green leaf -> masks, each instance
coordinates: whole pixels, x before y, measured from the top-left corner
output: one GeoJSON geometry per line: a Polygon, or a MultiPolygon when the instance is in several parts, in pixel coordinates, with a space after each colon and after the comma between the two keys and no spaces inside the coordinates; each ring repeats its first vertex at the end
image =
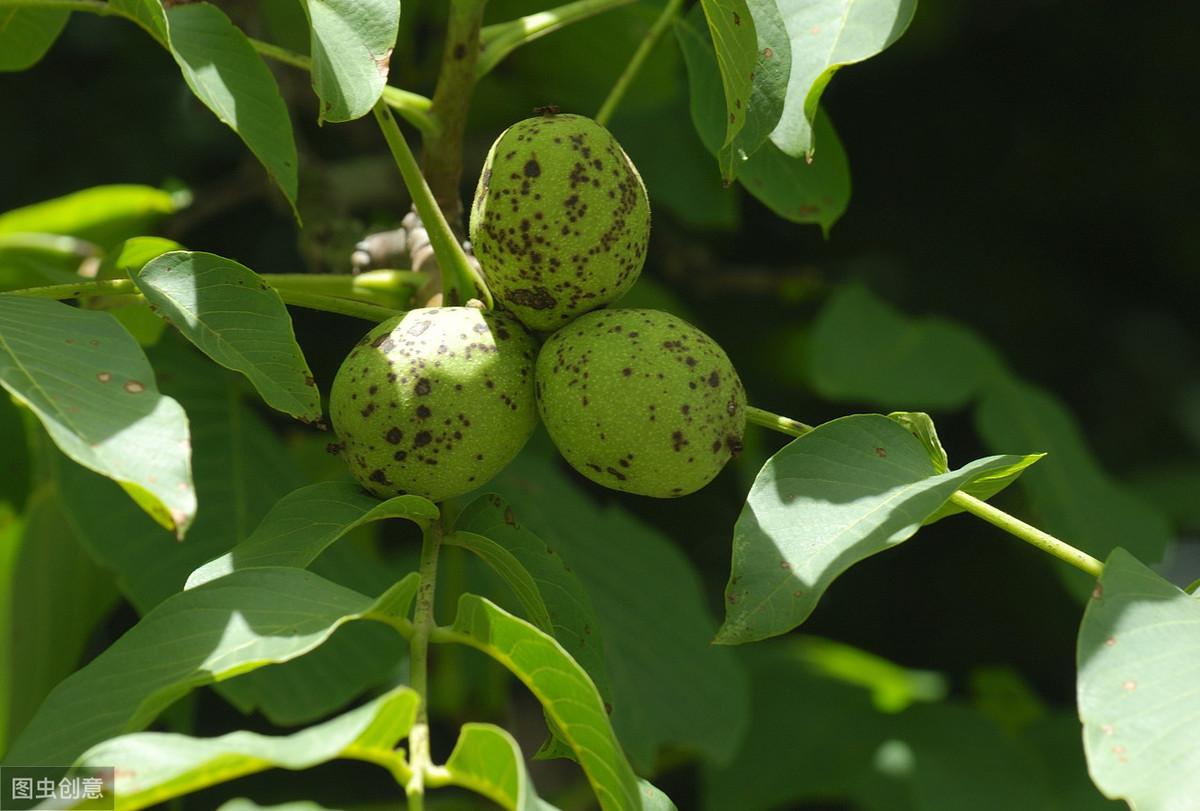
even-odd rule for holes
{"type": "Polygon", "coordinates": [[[595,610],[612,692],[612,722],[628,755],[639,770],[653,770],[660,750],[667,745],[680,745],[711,760],[727,760],[737,748],[747,719],[746,676],[730,650],[710,645],[715,626],[699,576],[688,558],[665,536],[614,504],[598,505],[594,497],[561,474],[559,456],[543,432],[539,432],[513,464],[488,485],[512,504],[519,526],[525,526],[545,539],[579,578],[595,610]]]}
{"type": "Polygon", "coordinates": [[[161,711],[194,688],[221,681],[265,665],[294,659],[323,644],[341,625],[364,618],[391,624],[405,616],[415,594],[418,577],[411,574],[375,601],[298,568],[262,568],[237,572],[195,589],[168,598],[86,666],[65,680],[52,692],[8,754],[9,765],[69,763],[94,744],[119,734],[144,728],[161,711]],[[95,712],[96,695],[104,696],[104,713],[95,712]]]}
{"type": "Polygon", "coordinates": [[[949,471],[949,463],[948,456],[940,441],[934,424],[931,417],[927,413],[921,412],[892,412],[886,416],[904,427],[919,440],[926,449],[935,472],[940,474],[949,471]]]}
{"type": "Polygon", "coordinates": [[[445,765],[447,776],[446,784],[468,789],[486,797],[508,811],[551,811],[555,808],[538,797],[526,769],[518,743],[506,730],[490,724],[469,723],[464,724],[454,748],[445,765]]]}
{"type": "MultiPolygon", "coordinates": [[[[1012,379],[999,379],[987,388],[976,412],[976,426],[989,446],[1038,449],[1048,453],[1046,462],[1022,478],[1022,487],[1034,510],[1038,526],[1101,560],[1120,545],[1142,560],[1159,561],[1173,536],[1168,523],[1161,514],[1114,481],[1098,464],[1075,421],[1056,398],[1040,389],[1012,379]]],[[[1091,591],[1091,578],[1075,569],[1059,567],[1071,590],[1082,599],[1091,591]]]]}
{"type": "Polygon", "coordinates": [[[443,540],[445,544],[461,547],[473,553],[490,566],[512,590],[529,620],[540,629],[553,636],[554,632],[552,621],[537,584],[519,560],[503,546],[487,537],[473,532],[457,531],[443,540]]]}
{"type": "Polygon", "coordinates": [[[638,784],[641,797],[641,805],[642,811],[677,811],[677,808],[667,795],[647,780],[639,779],[638,784]]]}
{"type": "Polygon", "coordinates": [[[847,65],[863,61],[881,52],[898,39],[907,28],[916,10],[916,0],[777,0],[792,46],[791,68],[786,105],[771,139],[786,155],[811,158],[821,137],[814,129],[820,96],[836,71],[847,65]]]}
{"type": "Polygon", "coordinates": [[[391,53],[397,37],[400,9],[399,0],[304,0],[303,5],[311,24],[312,85],[321,102],[319,121],[348,121],[362,116],[369,112],[379,97],[387,80],[391,53]]]}
{"type": "Polygon", "coordinates": [[[76,462],[117,482],[154,519],[183,538],[196,513],[196,498],[192,482],[187,417],[177,402],[158,393],[153,371],[137,343],[109,314],[78,309],[55,301],[0,295],[0,384],[35,413],[57,446],[76,462]]]}
{"type": "Polygon", "coordinates": [[[31,233],[66,235],[89,241],[103,248],[109,248],[124,240],[147,232],[168,215],[187,205],[191,197],[185,193],[173,193],[152,187],[136,185],[107,185],[90,188],[0,214],[0,234],[31,233]]]}
{"type": "MultiPolygon", "coordinates": [[[[0,672],[14,675],[16,658],[15,623],[19,615],[13,596],[24,528],[22,519],[7,501],[0,500],[0,672]]],[[[20,722],[14,719],[15,676],[11,675],[0,683],[0,753],[5,751],[20,722]]]]}
{"type": "Polygon", "coordinates": [[[808,363],[812,386],[823,398],[867,402],[891,408],[926,408],[931,410],[959,408],[974,398],[987,381],[1004,372],[1001,359],[972,332],[956,323],[937,318],[912,318],[891,307],[862,286],[848,285],[835,290],[812,326],[808,363]]]}
{"type": "Polygon", "coordinates": [[[796,660],[805,663],[812,672],[869,690],[873,704],[880,712],[889,713],[899,712],[918,702],[940,701],[947,695],[946,679],[940,673],[904,668],[880,657],[837,641],[806,635],[788,637],[781,649],[796,660]]]}
{"type": "Polygon", "coordinates": [[[38,62],[55,42],[70,16],[70,11],[66,9],[44,8],[26,8],[17,7],[0,9],[0,72],[25,70],[38,62]]]}
{"type": "Polygon", "coordinates": [[[722,115],[724,134],[719,150],[713,150],[717,155],[723,177],[727,184],[732,182],[740,169],[735,165],[734,140],[746,123],[754,72],[758,63],[757,37],[752,16],[745,0],[701,0],[700,5],[707,22],[714,48],[720,83],[724,93],[725,109],[722,115]]]}
{"type": "Polygon", "coordinates": [[[632,811],[640,807],[636,778],[614,733],[598,690],[584,669],[551,637],[527,622],[508,613],[491,602],[477,595],[465,594],[459,600],[457,617],[448,632],[434,632],[433,641],[455,641],[472,646],[501,663],[522,681],[542,705],[576,755],[603,811],[632,811]]]}
{"type": "Polygon", "coordinates": [[[439,512],[436,506],[423,497],[412,495],[397,496],[382,502],[366,493],[353,483],[333,481],[314,484],[297,489],[279,500],[249,537],[226,554],[199,567],[188,578],[185,588],[193,588],[232,572],[252,567],[269,566],[289,566],[305,568],[333,543],[350,531],[371,522],[393,518],[408,519],[422,526],[437,520],[439,512]]]}
{"type": "Polygon", "coordinates": [[[753,19],[757,42],[756,61],[744,125],[734,140],[734,156],[739,162],[745,160],[764,144],[778,123],[784,107],[791,66],[791,44],[776,0],[746,0],[753,19]]]}
{"type": "Polygon", "coordinates": [[[269,806],[263,806],[245,798],[237,798],[223,803],[217,811],[334,811],[334,810],[316,803],[307,801],[298,801],[269,806]]]}
{"type": "Polygon", "coordinates": [[[310,423],[321,419],[320,396],[304,355],[296,341],[291,318],[279,294],[252,270],[238,263],[209,253],[176,251],[159,256],[129,275],[150,304],[188,339],[218,364],[246,375],[269,406],[310,423]]]}
{"type": "Polygon", "coordinates": [[[109,0],[109,4],[112,8],[133,21],[145,30],[162,45],[169,48],[169,39],[167,19],[161,0],[109,0]]]}
{"type": "MultiPolygon", "coordinates": [[[[786,155],[769,141],[764,141],[748,159],[738,161],[736,174],[744,187],[781,217],[793,222],[818,224],[827,232],[845,210],[850,196],[850,180],[848,162],[830,121],[823,113],[818,120],[831,146],[820,161],[812,163],[786,155]]],[[[691,114],[694,126],[706,148],[715,154],[721,149],[724,113],[719,95],[715,93],[717,77],[717,65],[712,46],[699,19],[698,11],[694,11],[676,22],[675,29],[688,69],[691,114]]]]}
{"type": "Polygon", "coordinates": [[[1078,675],[1077,695],[1087,761],[1093,779],[1107,797],[1125,800],[1138,809],[1186,809],[1200,794],[1200,753],[1193,734],[1200,717],[1200,691],[1196,690],[1195,675],[1200,668],[1200,602],[1151,571],[1126,550],[1119,548],[1110,553],[1080,625],[1077,653],[1078,675]]]}
{"type": "Polygon", "coordinates": [[[497,494],[489,494],[478,499],[466,508],[456,521],[456,536],[471,535],[463,545],[482,557],[504,577],[493,557],[498,561],[503,557],[476,540],[482,537],[514,560],[521,571],[505,579],[517,591],[515,582],[528,578],[535,596],[530,606],[518,595],[532,622],[555,638],[588,673],[606,701],[611,701],[611,690],[604,655],[604,643],[593,606],[577,575],[559,552],[518,520],[516,509],[497,494]],[[545,612],[544,624],[537,615],[540,610],[545,612]]]}
{"type": "Polygon", "coordinates": [[[295,212],[298,186],[297,153],[288,112],[274,77],[242,32],[233,25],[222,11],[208,2],[172,5],[166,12],[169,48],[191,90],[220,120],[236,132],[255,155],[285,195],[295,212]]]}
{"type": "Polygon", "coordinates": [[[395,762],[403,770],[403,757],[393,748],[407,736],[415,720],[420,697],[413,689],[400,686],[364,705],[331,720],[286,736],[267,736],[243,730],[207,739],[175,734],[148,732],[121,736],[92,747],[76,762],[79,767],[115,767],[114,795],[120,798],[120,807],[132,811],[273,767],[300,771],[341,757],[384,763],[395,762]]]}
{"type": "Polygon", "coordinates": [[[999,456],[978,460],[958,470],[937,475],[925,447],[902,426],[884,416],[867,414],[844,417],[820,426],[789,444],[766,463],[756,480],[734,530],[732,571],[726,591],[726,619],[715,640],[721,644],[740,644],[782,634],[801,624],[812,613],[825,589],[852,564],[906,540],[959,489],[988,473],[1020,463],[1020,457],[999,456]]]}
{"type": "MultiPolygon", "coordinates": [[[[1039,453],[1020,456],[1010,465],[995,469],[974,479],[960,488],[966,494],[985,501],[989,499],[1006,488],[1020,477],[1028,467],[1044,458],[1047,454],[1039,453]]],[[[948,516],[959,514],[965,510],[952,502],[947,502],[923,522],[928,525],[948,516]]]]}
{"type": "Polygon", "coordinates": [[[0,563],[0,619],[7,609],[9,616],[0,621],[0,645],[12,644],[12,661],[2,670],[6,677],[0,695],[0,752],[5,738],[11,738],[23,729],[39,704],[57,683],[74,671],[97,624],[103,622],[119,597],[110,577],[81,552],[80,545],[62,513],[53,485],[43,485],[32,496],[22,525],[15,517],[0,515],[0,542],[11,557],[8,567],[0,563]]]}

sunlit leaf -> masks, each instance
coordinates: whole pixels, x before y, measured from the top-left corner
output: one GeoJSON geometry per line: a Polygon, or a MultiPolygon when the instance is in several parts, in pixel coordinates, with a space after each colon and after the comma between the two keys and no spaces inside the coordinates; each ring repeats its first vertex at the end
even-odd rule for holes
{"type": "Polygon", "coordinates": [[[463,726],[458,739],[445,766],[449,784],[465,788],[487,797],[507,811],[553,811],[554,807],[538,797],[527,772],[518,743],[506,730],[490,724],[468,723],[463,726]]]}
{"type": "Polygon", "coordinates": [[[168,733],[144,732],[121,736],[96,745],[81,756],[76,766],[115,767],[114,793],[123,809],[134,811],[243,776],[273,768],[302,770],[341,757],[403,764],[402,756],[393,749],[408,734],[416,717],[420,697],[409,687],[398,687],[368,703],[331,720],[286,736],[267,736],[243,730],[208,739],[168,733]]]}
{"type": "Polygon", "coordinates": [[[75,461],[117,482],[154,519],[182,538],[196,513],[196,498],[192,483],[187,417],[177,402],[158,393],[153,371],[135,340],[109,314],[79,309],[54,301],[0,294],[0,384],[35,413],[57,446],[75,461]]]}
{"type": "Polygon", "coordinates": [[[199,567],[188,577],[186,588],[193,588],[230,572],[251,567],[268,566],[291,566],[305,568],[331,544],[353,529],[371,522],[393,518],[401,518],[423,524],[436,520],[439,514],[436,506],[423,497],[412,495],[398,496],[381,502],[352,483],[334,481],[309,485],[296,490],[279,500],[250,536],[226,554],[199,567]]]}
{"type": "Polygon", "coordinates": [[[740,644],[784,633],[804,622],[830,583],[851,565],[908,539],[956,490],[989,473],[1019,464],[1021,457],[999,456],[979,460],[952,472],[938,474],[921,442],[895,421],[879,415],[854,415],[829,422],[790,443],[767,463],[756,480],[734,530],[732,571],[726,591],[726,619],[715,641],[725,644],[740,644]]]}
{"type": "Polygon", "coordinates": [[[1200,794],[1200,752],[1193,733],[1200,720],[1200,692],[1196,688],[1196,673],[1200,671],[1200,601],[1154,573],[1121,547],[1110,553],[1090,599],[1079,631],[1077,698],[1089,771],[1107,797],[1127,800],[1132,808],[1171,811],[1190,808],[1200,794]]]}
{"type": "Polygon", "coordinates": [[[152,307],[215,362],[246,375],[268,405],[308,422],[317,422],[321,415],[320,397],[312,373],[296,340],[290,315],[278,293],[250,269],[238,263],[210,253],[177,251],[159,256],[129,275],[152,307]]]}
{"type": "Polygon", "coordinates": [[[105,248],[110,247],[125,239],[149,232],[162,219],[186,205],[190,198],[187,194],[168,192],[154,187],[135,185],[106,185],[86,189],[60,197],[0,213],[0,234],[33,233],[65,235],[83,239],[105,248]]]}
{"type": "Polygon", "coordinates": [[[819,143],[824,150],[825,144],[819,132],[814,132],[820,96],[836,71],[847,65],[863,61],[883,51],[904,33],[916,10],[916,0],[776,0],[790,39],[792,55],[786,106],[770,139],[786,154],[795,157],[812,157],[819,143]]]}
{"type": "Polygon", "coordinates": [[[379,97],[387,80],[391,54],[397,35],[401,4],[398,0],[307,0],[302,4],[311,22],[312,85],[321,102],[319,119],[336,122],[352,120],[368,113],[379,97]]]}
{"type": "Polygon", "coordinates": [[[481,596],[466,594],[460,598],[455,622],[448,631],[434,632],[433,641],[453,641],[468,644],[500,662],[530,689],[570,746],[584,771],[603,811],[635,811],[641,807],[636,778],[614,733],[598,690],[586,672],[554,639],[526,621],[512,615],[481,596]]]}
{"type": "Polygon", "coordinates": [[[261,568],[239,572],[168,598],[86,666],[65,680],[52,692],[7,755],[10,765],[70,763],[94,744],[116,735],[146,727],[162,710],[194,688],[217,682],[265,665],[295,659],[322,644],[343,624],[368,618],[391,624],[406,614],[417,589],[415,573],[375,600],[334,584],[304,570],[292,568],[261,568]],[[104,695],[104,712],[95,712],[95,696],[104,695]]]}

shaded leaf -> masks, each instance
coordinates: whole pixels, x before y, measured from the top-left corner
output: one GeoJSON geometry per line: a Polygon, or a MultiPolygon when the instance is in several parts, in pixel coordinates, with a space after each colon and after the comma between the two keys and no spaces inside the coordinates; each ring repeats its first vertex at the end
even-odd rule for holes
{"type": "Polygon", "coordinates": [[[508,811],[552,811],[555,807],[538,798],[527,771],[518,743],[506,730],[490,724],[468,723],[463,726],[454,748],[445,765],[449,784],[468,789],[488,798],[508,811]]]}
{"type": "Polygon", "coordinates": [[[811,157],[818,143],[824,144],[821,134],[814,131],[820,96],[836,71],[847,65],[863,61],[883,51],[904,33],[916,10],[916,0],[776,0],[793,47],[786,105],[771,138],[783,153],[795,157],[811,157]]]}
{"type": "Polygon", "coordinates": [[[158,393],[153,371],[135,340],[107,313],[81,310],[55,301],[0,295],[0,384],[35,413],[57,446],[76,462],[117,482],[147,513],[182,539],[196,513],[196,499],[191,475],[187,417],[177,401],[158,393]]]}
{"type": "Polygon", "coordinates": [[[114,795],[120,798],[120,807],[132,811],[273,767],[299,771],[338,758],[404,762],[393,748],[408,735],[416,716],[420,696],[409,687],[398,687],[368,703],[331,720],[287,736],[267,736],[243,730],[212,738],[199,738],[167,733],[145,732],[121,736],[96,745],[81,756],[75,765],[115,767],[114,795]]]}
{"type": "Polygon", "coordinates": [[[717,154],[723,177],[727,183],[731,183],[741,168],[735,164],[734,140],[745,125],[758,53],[754,21],[745,0],[701,0],[700,6],[706,19],[713,43],[720,84],[723,90],[725,108],[721,118],[724,134],[719,149],[711,151],[717,154]]]}
{"type": "Polygon", "coordinates": [[[321,419],[320,396],[304,355],[296,341],[290,315],[278,293],[249,268],[211,253],[176,251],[160,255],[129,276],[156,310],[202,351],[220,365],[246,375],[268,405],[310,423],[321,419]]]}
{"type": "Polygon", "coordinates": [[[109,0],[109,5],[115,10],[129,18],[145,30],[162,45],[169,48],[167,19],[161,0],[109,0]]]}
{"type": "Polygon", "coordinates": [[[456,531],[476,533],[494,542],[513,557],[530,579],[546,613],[544,626],[531,614],[529,619],[556,638],[578,663],[586,669],[605,700],[611,700],[611,691],[604,655],[604,645],[594,608],[579,578],[557,550],[516,519],[515,509],[498,495],[490,494],[478,499],[466,508],[456,521],[456,531]]]}
{"type": "MultiPolygon", "coordinates": [[[[1142,560],[1160,561],[1172,536],[1168,521],[1157,511],[1114,481],[1099,465],[1085,441],[1079,426],[1059,401],[1045,391],[1013,379],[999,379],[987,388],[976,412],[976,426],[989,446],[1038,449],[1048,453],[1047,460],[1022,478],[1022,488],[1036,513],[1038,526],[1101,560],[1120,545],[1142,560]]],[[[1090,592],[1092,579],[1074,568],[1058,567],[1072,592],[1082,599],[1090,592]]]]}
{"type": "Polygon", "coordinates": [[[9,7],[0,10],[0,72],[25,70],[38,62],[55,42],[70,16],[69,9],[9,7]]]}
{"type": "Polygon", "coordinates": [[[64,517],[52,484],[41,486],[31,497],[23,523],[0,514],[0,556],[11,556],[7,565],[0,563],[0,646],[12,645],[11,661],[1,670],[6,676],[0,683],[0,753],[4,750],[4,741],[20,733],[51,689],[76,669],[91,634],[113,607],[119,597],[111,579],[85,555],[64,517]]]}
{"type": "Polygon", "coordinates": [[[455,641],[472,646],[501,663],[523,682],[539,701],[575,754],[584,771],[602,809],[629,811],[640,808],[636,778],[612,729],[602,700],[594,684],[587,674],[554,639],[527,622],[508,613],[491,602],[477,595],[465,594],[459,600],[457,617],[448,632],[435,631],[432,640],[437,641],[455,641]]]}
{"type": "Polygon", "coordinates": [[[776,0],[747,0],[747,6],[753,18],[757,43],[753,76],[744,125],[734,140],[734,156],[736,161],[743,161],[764,144],[778,123],[784,107],[791,66],[791,44],[776,0]]]}
{"type": "Polygon", "coordinates": [[[1107,797],[1127,800],[1132,807],[1161,811],[1191,808],[1200,794],[1200,753],[1193,733],[1200,720],[1200,691],[1195,690],[1196,674],[1200,669],[1200,601],[1158,576],[1121,547],[1109,555],[1081,622],[1077,652],[1078,675],[1077,696],[1089,772],[1107,797]]]}
{"type": "Polygon", "coordinates": [[[291,568],[262,568],[238,572],[167,599],[86,666],[65,680],[52,692],[8,754],[9,765],[69,763],[94,744],[118,734],[144,728],[162,710],[194,688],[217,682],[265,665],[295,659],[322,644],[342,625],[362,618],[394,623],[406,614],[415,594],[418,578],[414,573],[375,600],[334,584],[304,570],[291,568]],[[94,713],[96,695],[105,696],[105,712],[94,713]]]}
{"type": "Polygon", "coordinates": [[[379,97],[387,80],[391,52],[396,41],[400,12],[399,0],[305,0],[303,5],[311,24],[312,85],[321,101],[319,119],[337,122],[355,119],[369,112],[379,97]]]}
{"type": "Polygon", "coordinates": [[[832,421],[795,440],[770,459],[757,478],[734,529],[732,571],[726,591],[726,619],[715,640],[722,644],[741,644],[788,632],[807,618],[830,583],[852,564],[908,539],[957,490],[981,476],[1019,463],[1020,457],[998,456],[979,460],[955,471],[937,475],[925,447],[900,424],[881,415],[853,415],[832,421]]]}
{"type": "Polygon", "coordinates": [[[675,743],[712,760],[726,760],[737,748],[747,717],[746,679],[731,651],[710,644],[716,625],[708,611],[700,580],[690,561],[667,537],[615,505],[601,505],[563,473],[558,455],[543,432],[537,433],[517,460],[488,485],[512,504],[516,521],[546,540],[578,576],[596,612],[612,694],[612,722],[629,757],[639,770],[652,771],[660,748],[675,743]]]}
{"type": "Polygon", "coordinates": [[[259,566],[289,566],[305,568],[329,546],[351,530],[374,521],[396,518],[411,520],[421,525],[437,520],[439,513],[435,505],[423,497],[412,495],[397,496],[381,502],[353,483],[334,481],[314,484],[299,488],[280,499],[249,537],[226,554],[199,567],[189,576],[185,587],[190,589],[234,571],[259,566]]]}
{"type": "Polygon", "coordinates": [[[808,362],[811,384],[820,395],[829,399],[865,401],[891,408],[926,408],[931,410],[961,407],[974,398],[987,381],[1004,372],[1002,362],[994,351],[969,330],[956,323],[937,318],[912,318],[893,308],[860,285],[847,285],[835,290],[812,326],[808,362]]]}
{"type": "Polygon", "coordinates": [[[537,585],[533,578],[517,558],[504,547],[486,536],[466,531],[458,531],[444,539],[444,543],[468,550],[484,561],[512,590],[529,620],[540,629],[553,636],[554,630],[550,616],[537,585]]]}

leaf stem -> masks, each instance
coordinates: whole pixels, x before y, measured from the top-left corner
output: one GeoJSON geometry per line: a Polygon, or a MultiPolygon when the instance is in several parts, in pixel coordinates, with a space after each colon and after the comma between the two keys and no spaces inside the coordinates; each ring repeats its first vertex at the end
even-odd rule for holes
{"type": "Polygon", "coordinates": [[[559,7],[527,15],[523,17],[484,27],[480,33],[481,49],[475,71],[476,80],[484,76],[509,54],[516,49],[572,23],[580,21],[605,11],[629,4],[635,0],[577,0],[559,7]]]}
{"type": "Polygon", "coordinates": [[[411,777],[405,786],[410,809],[422,810],[426,774],[432,766],[429,742],[428,701],[428,648],[431,634],[436,625],[434,613],[438,558],[444,529],[442,519],[423,525],[419,572],[420,578],[415,602],[409,659],[410,673],[410,685],[419,697],[417,716],[409,736],[411,777]]]}
{"type": "Polygon", "coordinates": [[[950,502],[962,508],[966,511],[1053,556],[1097,578],[1102,574],[1103,563],[1094,557],[1035,527],[985,502],[962,491],[957,491],[950,497],[950,502]]]}
{"type": "MultiPolygon", "coordinates": [[[[948,500],[969,513],[995,526],[1053,556],[1095,577],[1099,577],[1103,569],[1102,562],[1083,551],[985,502],[962,491],[956,491],[948,500]]],[[[751,406],[747,406],[747,421],[794,437],[801,437],[813,430],[812,426],[751,406]]]]}
{"type": "MultiPolygon", "coordinates": [[[[381,322],[398,314],[398,310],[377,304],[329,294],[289,288],[286,284],[276,285],[270,275],[261,277],[272,284],[284,302],[292,305],[354,317],[376,322],[381,322]]],[[[126,296],[140,298],[141,294],[130,279],[85,281],[75,284],[59,284],[5,291],[1,295],[11,295],[59,300],[97,296],[126,296]]]]}
{"type": "Polygon", "coordinates": [[[812,426],[753,406],[747,406],[746,411],[747,421],[794,437],[799,437],[813,430],[812,426]]]}
{"type": "Polygon", "coordinates": [[[442,274],[443,288],[448,304],[465,304],[470,298],[480,298],[489,309],[493,306],[493,299],[482,279],[471,264],[422,173],[412,152],[386,104],[382,100],[374,106],[374,113],[423,224],[427,231],[442,274]]]}
{"type": "Polygon", "coordinates": [[[602,126],[606,126],[621,100],[662,34],[678,14],[682,6],[682,0],[668,0],[659,16],[646,34],[594,118],[602,126]]]}

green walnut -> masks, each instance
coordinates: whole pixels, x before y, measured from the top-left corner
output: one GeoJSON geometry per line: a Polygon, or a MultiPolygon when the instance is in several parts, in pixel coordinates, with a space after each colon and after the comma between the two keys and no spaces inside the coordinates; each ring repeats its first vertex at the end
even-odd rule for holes
{"type": "Polygon", "coordinates": [[[471,211],[470,232],[472,244],[493,294],[529,328],[540,331],[554,331],[584,313],[616,300],[634,284],[644,264],[650,227],[649,201],[639,173],[612,135],[597,123],[582,116],[553,114],[524,120],[507,129],[493,144],[480,178],[471,211]]]}
{"type": "Polygon", "coordinates": [[[487,482],[516,456],[535,428],[537,419],[533,381],[537,347],[532,337],[514,317],[467,307],[415,309],[377,325],[354,347],[340,367],[331,390],[330,415],[352,473],[365,488],[382,498],[410,492],[437,501],[464,494],[487,482]]]}
{"type": "Polygon", "coordinates": [[[746,397],[741,381],[723,349],[706,334],[677,317],[657,310],[609,309],[586,314],[553,334],[542,346],[535,369],[539,411],[553,441],[566,460],[583,475],[605,487],[642,495],[669,498],[692,493],[710,482],[741,448],[746,419],[746,397]]]}

